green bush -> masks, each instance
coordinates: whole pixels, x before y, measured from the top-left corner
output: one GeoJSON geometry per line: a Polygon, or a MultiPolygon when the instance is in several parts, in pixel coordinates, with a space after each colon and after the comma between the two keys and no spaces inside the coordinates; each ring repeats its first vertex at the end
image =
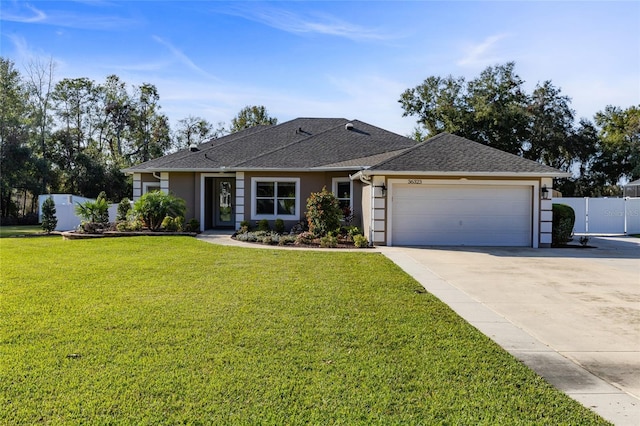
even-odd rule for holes
{"type": "Polygon", "coordinates": [[[305,245],[312,244],[315,237],[314,234],[308,231],[305,231],[301,233],[296,235],[296,238],[295,243],[301,245],[305,245]]]}
{"type": "Polygon", "coordinates": [[[270,228],[269,223],[267,219],[263,219],[258,222],[258,231],[270,231],[270,228]]]}
{"type": "Polygon", "coordinates": [[[190,232],[195,232],[199,233],[200,231],[200,223],[197,219],[193,218],[189,220],[189,222],[187,224],[185,229],[189,231],[190,232]]]}
{"type": "Polygon", "coordinates": [[[106,209],[102,209],[99,211],[99,215],[96,222],[105,225],[109,223],[109,213],[108,211],[109,207],[109,203],[107,199],[105,191],[101,191],[98,196],[96,201],[102,203],[99,205],[107,205],[106,209]]]}
{"type": "Polygon", "coordinates": [[[42,209],[42,228],[47,234],[55,230],[58,221],[56,215],[56,210],[55,203],[52,197],[50,196],[43,202],[42,209]]]}
{"type": "Polygon", "coordinates": [[[368,240],[364,235],[360,234],[355,234],[353,237],[354,246],[358,248],[363,248],[368,246],[368,240]]]}
{"type": "Polygon", "coordinates": [[[575,212],[570,206],[563,204],[553,204],[552,209],[553,209],[552,230],[552,245],[563,245],[572,240],[574,224],[575,226],[575,212]]]}
{"type": "Polygon", "coordinates": [[[338,243],[338,238],[331,233],[328,233],[328,234],[320,238],[320,247],[325,248],[333,248],[337,247],[338,243]]]}
{"type": "Polygon", "coordinates": [[[325,236],[329,233],[339,231],[343,212],[334,194],[323,187],[322,191],[311,194],[307,200],[306,209],[307,207],[306,215],[309,226],[309,231],[320,237],[325,236]]]}
{"type": "Polygon", "coordinates": [[[127,215],[131,209],[131,203],[129,199],[130,198],[125,197],[121,201],[118,206],[117,210],[116,221],[119,222],[126,221],[127,219],[127,215]]]}
{"type": "Polygon", "coordinates": [[[105,225],[109,223],[108,213],[109,205],[106,199],[100,196],[94,201],[89,200],[83,203],[76,203],[75,213],[87,222],[105,225]]]}
{"type": "Polygon", "coordinates": [[[161,227],[163,229],[170,232],[179,232],[183,230],[184,220],[182,216],[174,217],[166,216],[162,222],[161,227]]]}
{"type": "Polygon", "coordinates": [[[174,218],[184,216],[186,211],[186,206],[185,201],[172,195],[164,193],[160,191],[152,191],[141,196],[135,203],[133,209],[134,212],[149,230],[155,231],[161,228],[163,220],[168,216],[174,218]]]}
{"type": "Polygon", "coordinates": [[[274,227],[274,231],[277,233],[282,234],[285,232],[285,228],[284,221],[281,219],[279,218],[275,220],[274,227]]]}
{"type": "Polygon", "coordinates": [[[244,220],[240,222],[240,227],[247,230],[244,232],[250,231],[252,227],[251,228],[251,224],[248,220],[244,220]]]}

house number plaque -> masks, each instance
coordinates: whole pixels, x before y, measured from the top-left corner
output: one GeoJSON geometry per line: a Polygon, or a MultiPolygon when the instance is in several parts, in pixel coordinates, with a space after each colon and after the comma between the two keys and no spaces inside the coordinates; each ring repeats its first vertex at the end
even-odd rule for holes
{"type": "Polygon", "coordinates": [[[422,179],[408,179],[408,184],[422,184],[422,179]]]}

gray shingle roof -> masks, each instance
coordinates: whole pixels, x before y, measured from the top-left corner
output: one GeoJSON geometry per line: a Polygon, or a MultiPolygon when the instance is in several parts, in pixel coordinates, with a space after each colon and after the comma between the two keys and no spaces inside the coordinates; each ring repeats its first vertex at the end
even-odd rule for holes
{"type": "Polygon", "coordinates": [[[447,133],[437,135],[420,144],[410,139],[357,120],[349,120],[342,118],[299,118],[278,125],[270,126],[257,126],[200,144],[197,151],[184,150],[125,169],[126,172],[251,170],[328,170],[334,168],[342,168],[354,170],[368,169],[367,173],[377,172],[523,174],[561,176],[565,174],[553,168],[447,133]]]}
{"type": "Polygon", "coordinates": [[[413,147],[394,157],[372,166],[369,170],[374,171],[420,172],[431,173],[453,173],[522,174],[538,174],[559,176],[565,174],[557,169],[481,144],[459,136],[447,133],[441,133],[413,147]]]}
{"type": "Polygon", "coordinates": [[[391,152],[397,152],[415,145],[413,140],[359,121],[340,118],[299,118],[274,126],[259,126],[206,142],[198,146],[199,151],[184,150],[128,168],[124,171],[166,171],[207,170],[290,169],[294,170],[315,168],[334,167],[336,163],[351,162],[358,168],[373,165],[373,161],[366,162],[358,160],[391,152]],[[345,126],[348,122],[353,126],[349,131],[345,126]]]}

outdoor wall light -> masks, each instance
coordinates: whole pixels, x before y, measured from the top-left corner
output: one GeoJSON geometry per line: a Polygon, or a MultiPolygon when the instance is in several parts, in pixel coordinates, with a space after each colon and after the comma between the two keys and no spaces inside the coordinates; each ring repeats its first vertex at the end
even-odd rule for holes
{"type": "Polygon", "coordinates": [[[542,199],[547,200],[551,199],[550,198],[550,193],[549,189],[547,189],[546,185],[547,184],[543,185],[541,190],[542,198],[542,199]]]}
{"type": "Polygon", "coordinates": [[[384,197],[386,196],[387,187],[386,186],[383,182],[382,185],[376,186],[374,186],[375,190],[376,188],[377,196],[384,197]]]}

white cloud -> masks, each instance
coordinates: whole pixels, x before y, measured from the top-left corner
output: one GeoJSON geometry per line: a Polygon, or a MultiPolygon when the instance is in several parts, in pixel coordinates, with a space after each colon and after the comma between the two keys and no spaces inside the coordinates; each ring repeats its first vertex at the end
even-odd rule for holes
{"type": "Polygon", "coordinates": [[[189,57],[170,43],[161,38],[157,36],[153,36],[153,39],[168,49],[177,60],[184,65],[185,65],[190,69],[203,76],[210,79],[219,80],[217,77],[209,73],[195,64],[189,57]]]}
{"type": "MultiPolygon", "coordinates": [[[[46,12],[31,5],[25,2],[17,1],[12,2],[3,2],[3,7],[0,11],[0,21],[6,21],[29,24],[51,25],[60,27],[81,29],[102,30],[125,28],[131,28],[140,22],[130,18],[125,18],[117,16],[96,14],[63,12],[56,10],[50,10],[46,12]]],[[[50,5],[56,3],[51,3],[44,2],[42,3],[50,5]]]]}
{"type": "Polygon", "coordinates": [[[482,42],[468,45],[464,48],[465,54],[462,58],[457,61],[457,65],[462,66],[485,66],[500,62],[504,62],[504,58],[496,52],[498,43],[499,42],[508,36],[505,34],[497,34],[485,38],[482,42]]]}
{"type": "Polygon", "coordinates": [[[42,11],[26,3],[19,3],[13,2],[11,6],[22,6],[22,9],[12,11],[8,11],[5,3],[4,9],[0,9],[0,20],[24,23],[37,23],[46,21],[47,15],[42,11]]]}
{"type": "Polygon", "coordinates": [[[313,14],[316,16],[302,16],[293,12],[281,9],[273,8],[257,7],[255,5],[248,9],[232,9],[225,11],[225,13],[258,22],[276,29],[295,34],[317,34],[334,36],[354,40],[386,40],[393,37],[378,30],[364,27],[346,21],[327,14],[313,14]]]}

